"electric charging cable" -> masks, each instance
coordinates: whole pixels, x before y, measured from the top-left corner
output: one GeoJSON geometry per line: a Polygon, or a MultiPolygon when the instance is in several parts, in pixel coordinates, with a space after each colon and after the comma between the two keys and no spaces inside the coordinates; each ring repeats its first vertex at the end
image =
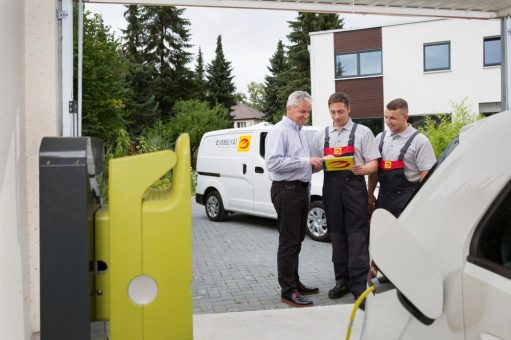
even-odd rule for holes
{"type": "Polygon", "coordinates": [[[383,293],[384,292],[396,288],[386,277],[382,276],[382,277],[375,278],[371,280],[371,284],[360,296],[356,301],[353,307],[351,312],[348,326],[346,336],[346,340],[350,340],[351,333],[356,313],[360,305],[371,292],[375,294],[383,293]]]}

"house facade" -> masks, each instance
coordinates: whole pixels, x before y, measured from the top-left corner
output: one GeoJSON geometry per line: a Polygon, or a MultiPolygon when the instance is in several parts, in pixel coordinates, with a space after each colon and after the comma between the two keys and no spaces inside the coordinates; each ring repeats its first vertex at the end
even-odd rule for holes
{"type": "Polygon", "coordinates": [[[426,115],[452,112],[454,104],[465,103],[471,112],[488,114],[500,112],[501,90],[501,69],[500,21],[494,20],[439,19],[376,27],[329,31],[311,33],[311,84],[314,101],[312,117],[314,126],[330,124],[327,101],[330,94],[337,91],[345,92],[351,97],[352,103],[351,113],[353,118],[380,132],[383,127],[383,115],[385,104],[398,97],[408,100],[412,122],[426,115]]]}
{"type": "Polygon", "coordinates": [[[242,103],[239,103],[231,107],[231,116],[234,123],[233,126],[235,128],[239,128],[252,126],[264,121],[265,114],[253,108],[242,103]]]}

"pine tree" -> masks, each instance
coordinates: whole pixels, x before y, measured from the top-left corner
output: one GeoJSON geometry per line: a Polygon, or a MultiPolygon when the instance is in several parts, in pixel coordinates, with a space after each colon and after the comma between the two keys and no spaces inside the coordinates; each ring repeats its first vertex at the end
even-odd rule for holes
{"type": "Polygon", "coordinates": [[[169,117],[173,106],[176,101],[190,98],[192,90],[192,73],[186,66],[191,60],[191,53],[186,50],[191,47],[189,29],[190,21],[182,17],[184,9],[180,9],[170,6],[154,6],[152,7],[147,7],[142,17],[145,23],[145,29],[147,36],[144,48],[145,57],[149,66],[153,68],[154,86],[154,93],[160,109],[162,117],[169,117]]]}
{"type": "Polygon", "coordinates": [[[124,38],[123,51],[125,56],[129,63],[128,73],[126,79],[129,90],[128,100],[126,106],[127,110],[130,114],[129,130],[133,138],[137,136],[145,129],[154,124],[160,115],[158,107],[153,91],[152,70],[146,61],[143,48],[145,44],[144,39],[144,23],[142,18],[144,7],[132,5],[128,6],[124,14],[127,23],[127,28],[123,32],[124,38]]]}
{"type": "Polygon", "coordinates": [[[231,63],[225,59],[222,46],[221,35],[219,35],[217,39],[216,55],[213,61],[206,66],[208,89],[208,99],[212,105],[220,104],[230,111],[231,107],[236,104],[235,95],[235,86],[233,82],[231,63]]]}
{"type": "Polygon", "coordinates": [[[193,97],[200,100],[205,98],[207,94],[207,83],[205,77],[205,71],[204,67],[203,54],[200,47],[199,48],[195,70],[193,78],[194,86],[194,93],[193,97]]]}
{"type": "Polygon", "coordinates": [[[286,92],[286,81],[283,77],[289,68],[283,43],[279,40],[276,51],[270,60],[270,65],[268,68],[270,75],[265,76],[263,110],[266,114],[265,120],[275,123],[279,121],[286,110],[287,95],[286,92]]]}
{"type": "Polygon", "coordinates": [[[288,36],[289,41],[293,44],[289,46],[288,55],[289,69],[286,74],[287,85],[284,92],[288,94],[297,90],[304,90],[310,92],[310,58],[308,50],[310,43],[310,38],[309,33],[317,31],[336,29],[342,28],[343,24],[343,20],[339,18],[337,14],[304,13],[300,13],[295,21],[290,21],[289,24],[292,31],[288,36]]]}

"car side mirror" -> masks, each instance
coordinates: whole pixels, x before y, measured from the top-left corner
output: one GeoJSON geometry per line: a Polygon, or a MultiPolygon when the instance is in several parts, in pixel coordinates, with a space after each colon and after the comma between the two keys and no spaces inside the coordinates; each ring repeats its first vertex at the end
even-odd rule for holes
{"type": "Polygon", "coordinates": [[[416,317],[418,312],[426,317],[424,323],[431,323],[441,315],[443,308],[443,277],[432,257],[422,244],[408,230],[399,220],[386,210],[378,209],[372,214],[370,237],[370,250],[371,256],[383,274],[388,278],[401,294],[400,300],[406,308],[416,317]]]}

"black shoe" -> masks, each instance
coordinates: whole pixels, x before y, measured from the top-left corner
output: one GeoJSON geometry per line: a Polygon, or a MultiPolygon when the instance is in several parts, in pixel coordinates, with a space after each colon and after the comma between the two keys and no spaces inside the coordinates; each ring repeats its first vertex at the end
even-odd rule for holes
{"type": "Polygon", "coordinates": [[[313,305],[313,302],[309,300],[303,296],[297,291],[296,290],[289,293],[283,294],[282,294],[281,298],[281,302],[283,302],[291,306],[298,307],[308,307],[313,305]]]}
{"type": "Polygon", "coordinates": [[[313,287],[315,288],[306,287],[303,283],[299,282],[297,284],[297,291],[302,295],[309,295],[318,294],[319,292],[319,288],[313,287]]]}
{"type": "Polygon", "coordinates": [[[345,286],[340,284],[336,284],[334,288],[331,289],[328,293],[328,297],[331,299],[336,299],[341,297],[347,294],[349,291],[348,287],[345,286]]]}
{"type": "MultiPolygon", "coordinates": [[[[365,311],[366,299],[364,299],[360,304],[358,308],[359,308],[363,311],[365,311]]],[[[358,300],[361,294],[354,294],[355,303],[358,300]]]]}

